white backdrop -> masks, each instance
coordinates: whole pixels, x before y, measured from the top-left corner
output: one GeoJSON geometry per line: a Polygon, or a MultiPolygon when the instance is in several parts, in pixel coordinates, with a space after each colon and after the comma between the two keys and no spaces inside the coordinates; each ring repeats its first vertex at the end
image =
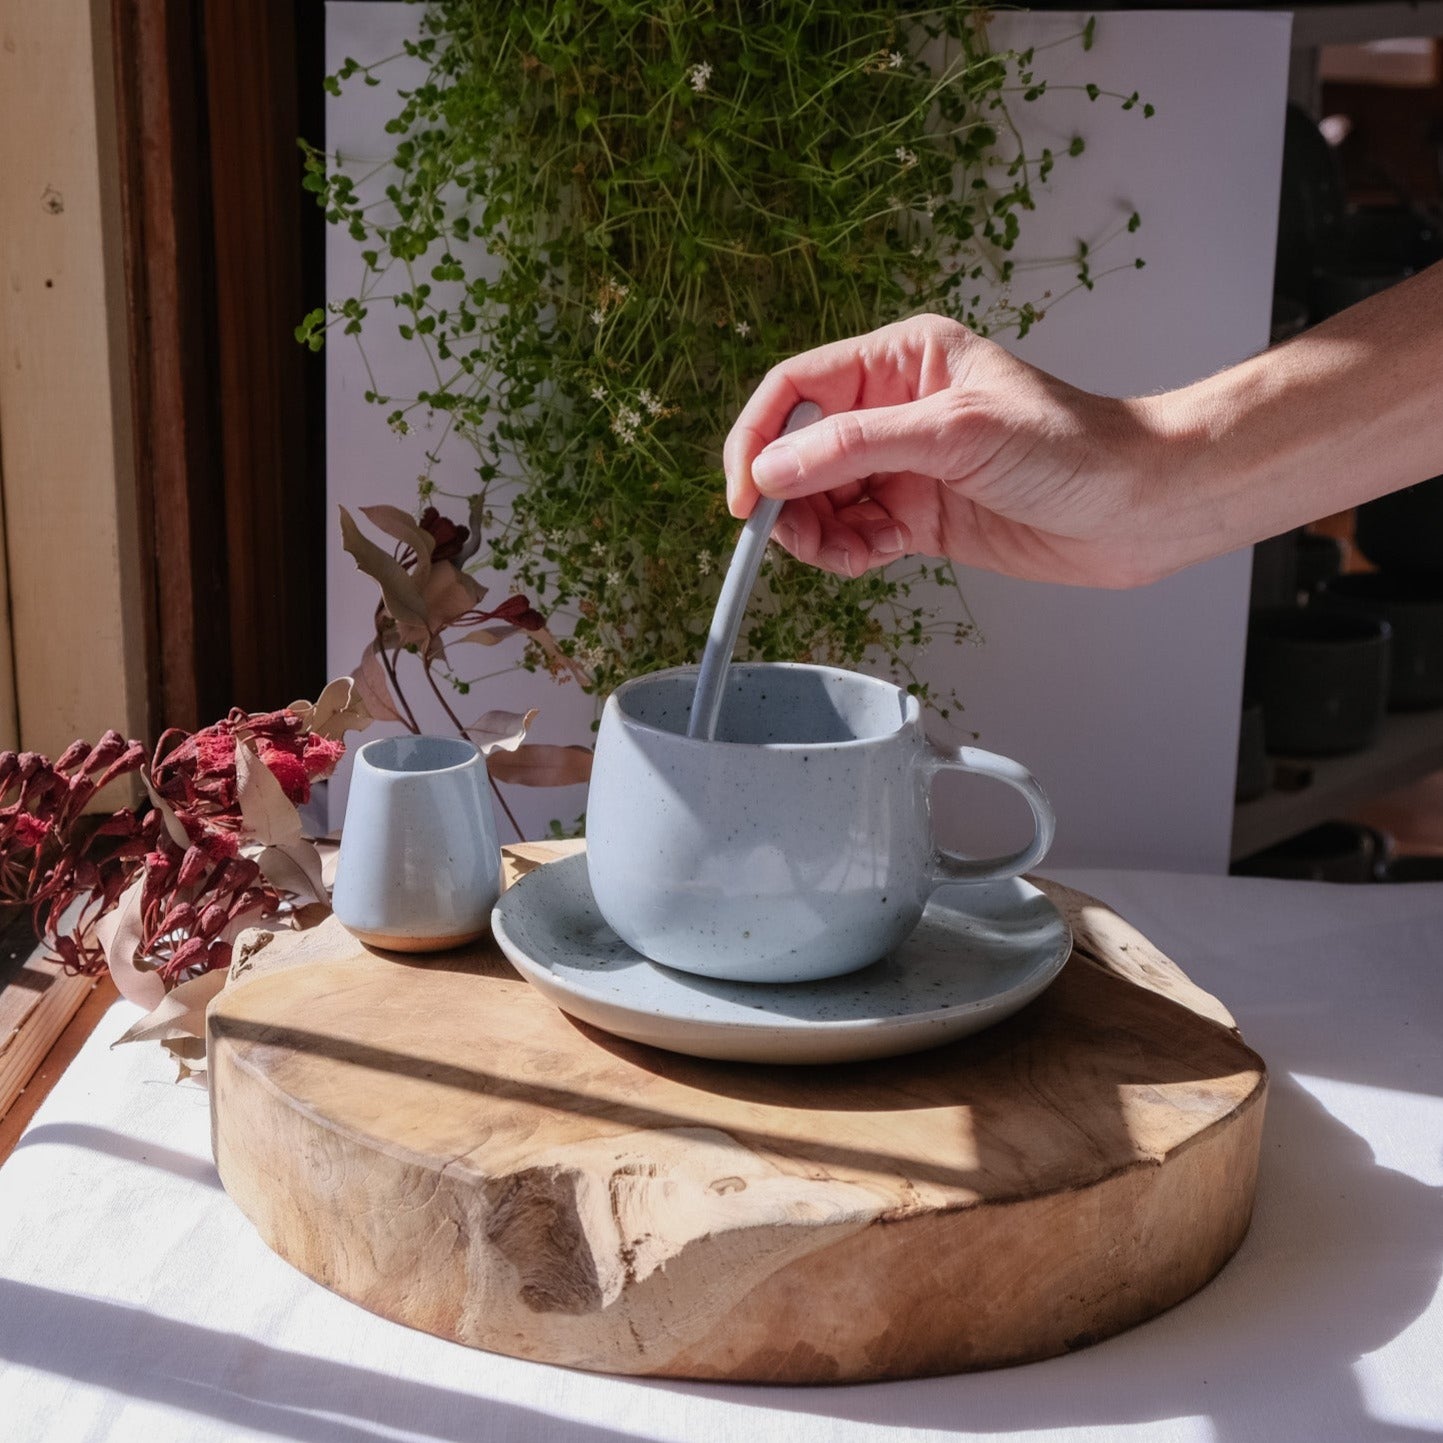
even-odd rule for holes
{"type": "MultiPolygon", "coordinates": [[[[1060,302],[1016,352],[1080,385],[1116,395],[1158,390],[1199,377],[1261,348],[1267,340],[1290,26],[1289,15],[1234,12],[1112,12],[1098,16],[1093,50],[1066,43],[1040,53],[1037,73],[1050,79],[1046,97],[1015,112],[1030,146],[1063,148],[1075,133],[1088,141],[1083,156],[1060,163],[1037,212],[1024,218],[1023,258],[1057,256],[1108,234],[1136,207],[1144,225],[1100,254],[1097,269],[1140,253],[1148,264],[1060,302]],[[1089,82],[1124,93],[1137,89],[1158,107],[1153,119],[1064,87],[1089,82]]],[[[1054,863],[1223,871],[1227,862],[1250,558],[1240,552],[1135,593],[1088,592],[966,573],[962,587],[986,643],[927,655],[926,672],[964,697],[966,726],[985,745],[1024,758],[1049,789],[1060,817],[1054,863]]],[[[355,348],[337,342],[328,358],[328,487],[331,504],[411,503],[425,435],[397,440],[362,395],[369,383],[355,348]]],[[[412,5],[331,0],[327,7],[327,64],[388,55],[418,22],[412,5]]],[[[328,652],[332,675],[352,669],[369,634],[372,583],[356,574],[334,527],[328,537],[328,652]]],[[[378,160],[388,149],[382,126],[407,75],[393,67],[379,89],[352,85],[328,105],[327,144],[353,161],[378,160]]],[[[499,678],[476,706],[541,707],[536,739],[574,741],[586,737],[591,701],[540,676],[499,678]]],[[[1009,804],[978,787],[939,797],[943,833],[953,842],[992,847],[1015,822],[1009,804]]],[[[377,309],[366,334],[367,355],[383,389],[399,396],[422,383],[415,357],[377,309]]],[[[995,43],[1041,47],[1080,29],[1082,15],[1020,13],[993,22],[995,43]]],[[[512,789],[510,795],[524,827],[534,836],[553,816],[569,821],[584,807],[584,795],[512,789]]],[[[332,227],[327,256],[329,294],[350,294],[360,273],[356,243],[332,227]]],[[[449,486],[469,490],[464,454],[454,451],[449,486]]],[[[1038,285],[1066,289],[1066,269],[1041,278],[1038,285]]],[[[333,790],[333,824],[344,802],[344,777],[333,790]]]]}

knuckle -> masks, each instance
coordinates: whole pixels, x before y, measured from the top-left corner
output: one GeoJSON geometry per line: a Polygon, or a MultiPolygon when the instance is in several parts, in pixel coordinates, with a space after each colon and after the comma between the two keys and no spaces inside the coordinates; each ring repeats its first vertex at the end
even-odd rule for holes
{"type": "Polygon", "coordinates": [[[834,417],[832,427],[832,450],[835,457],[843,463],[850,464],[858,462],[866,452],[867,440],[865,428],[855,413],[846,412],[834,417]]]}
{"type": "Polygon", "coordinates": [[[935,313],[925,313],[914,318],[913,323],[921,334],[940,341],[962,341],[974,334],[962,323],[950,317],[935,313]]]}
{"type": "Polygon", "coordinates": [[[988,422],[985,414],[965,391],[955,387],[931,397],[932,421],[938,443],[938,453],[942,468],[942,479],[949,480],[962,476],[971,470],[985,444],[988,422]]]}

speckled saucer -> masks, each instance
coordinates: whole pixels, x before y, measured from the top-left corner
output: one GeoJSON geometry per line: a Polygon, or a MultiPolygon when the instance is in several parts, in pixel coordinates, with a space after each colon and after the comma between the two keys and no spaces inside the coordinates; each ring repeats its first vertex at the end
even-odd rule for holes
{"type": "Polygon", "coordinates": [[[1069,926],[1045,895],[1023,879],[943,888],[935,893],[916,931],[896,952],[865,969],[825,981],[783,985],[714,981],[650,963],[620,940],[601,918],[591,891],[584,852],[534,870],[503,894],[492,915],[493,937],[522,976],[566,1013],[620,1037],[693,1056],[760,1063],[821,1064],[869,1059],[918,1051],[982,1030],[1013,1014],[1043,991],[1062,968],[1072,947],[1069,926]]]}

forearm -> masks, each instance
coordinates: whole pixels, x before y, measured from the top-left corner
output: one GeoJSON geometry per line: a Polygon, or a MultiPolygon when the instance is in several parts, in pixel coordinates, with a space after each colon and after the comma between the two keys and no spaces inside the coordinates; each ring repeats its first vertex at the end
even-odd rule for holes
{"type": "Polygon", "coordinates": [[[1161,548],[1160,569],[1165,572],[1231,550],[1443,472],[1443,264],[1337,316],[1295,339],[1186,388],[1134,403],[1145,426],[1158,439],[1143,482],[1148,545],[1161,548]]]}

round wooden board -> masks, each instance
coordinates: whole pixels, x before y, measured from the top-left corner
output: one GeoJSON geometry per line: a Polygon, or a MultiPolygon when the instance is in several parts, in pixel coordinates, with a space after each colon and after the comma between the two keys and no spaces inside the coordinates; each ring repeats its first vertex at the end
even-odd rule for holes
{"type": "MultiPolygon", "coordinates": [[[[1032,1360],[1080,1347],[1152,1317],[1204,1285],[1240,1244],[1251,1215],[1266,1087],[1263,1061],[1240,1041],[1228,1012],[1104,905],[1047,883],[1077,937],[1073,956],[1049,991],[1008,1023],[928,1053],[843,1067],[781,1068],[700,1061],[620,1041],[570,1020],[521,982],[489,941],[426,959],[368,952],[331,918],[307,932],[276,934],[210,1007],[209,1058],[215,1155],[225,1187],[274,1250],[321,1283],[386,1317],[489,1351],[605,1372],[704,1379],[820,1383],[946,1373],[1032,1360]]],[[[521,869],[559,850],[539,845],[511,850],[521,869]]]]}

